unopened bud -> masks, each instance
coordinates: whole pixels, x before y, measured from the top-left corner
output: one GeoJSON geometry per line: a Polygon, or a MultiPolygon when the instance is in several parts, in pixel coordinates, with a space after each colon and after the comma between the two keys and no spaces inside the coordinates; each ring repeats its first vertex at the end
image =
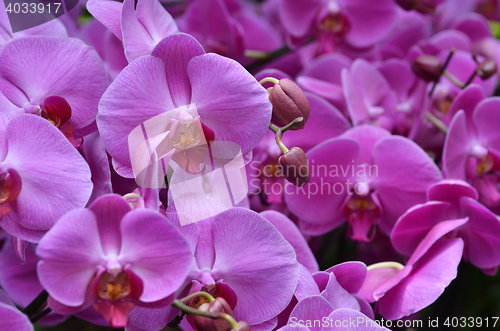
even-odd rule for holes
{"type": "Polygon", "coordinates": [[[434,82],[439,80],[441,75],[441,62],[437,57],[429,55],[419,55],[412,63],[412,69],[416,76],[426,81],[432,81],[434,82]]]}
{"type": "Polygon", "coordinates": [[[494,75],[497,71],[497,66],[495,61],[491,59],[486,59],[485,61],[481,62],[478,66],[476,71],[478,76],[483,80],[485,80],[489,78],[494,75]]]}
{"type": "Polygon", "coordinates": [[[238,325],[233,331],[251,331],[251,329],[250,327],[246,322],[242,321],[243,322],[239,322],[238,325]]]}
{"type": "Polygon", "coordinates": [[[287,78],[283,78],[271,88],[269,95],[269,99],[273,106],[271,123],[281,127],[288,124],[298,117],[304,117],[303,121],[294,125],[289,129],[296,130],[302,129],[309,116],[310,110],[310,106],[306,96],[300,87],[295,83],[287,78]]]}
{"type": "Polygon", "coordinates": [[[395,0],[398,5],[405,10],[408,11],[414,10],[423,14],[427,14],[434,13],[436,9],[436,4],[435,0],[395,0]]]}
{"type": "MultiPolygon", "coordinates": [[[[231,324],[226,320],[221,318],[219,319],[213,319],[206,317],[194,316],[194,325],[196,330],[201,331],[228,331],[232,330],[231,324]]],[[[213,302],[209,303],[205,303],[198,307],[198,310],[203,311],[214,313],[224,313],[233,316],[232,311],[229,305],[225,299],[218,297],[213,302]]]]}
{"type": "Polygon", "coordinates": [[[308,162],[307,158],[304,152],[300,147],[294,147],[290,150],[284,154],[279,157],[278,162],[282,168],[283,174],[286,179],[293,184],[299,187],[302,187],[310,181],[310,176],[308,162]]]}

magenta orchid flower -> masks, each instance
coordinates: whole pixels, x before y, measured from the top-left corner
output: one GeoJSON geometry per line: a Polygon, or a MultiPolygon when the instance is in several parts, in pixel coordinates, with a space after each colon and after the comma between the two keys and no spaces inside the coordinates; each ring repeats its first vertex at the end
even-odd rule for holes
{"type": "Polygon", "coordinates": [[[478,194],[476,190],[465,182],[458,180],[445,180],[429,187],[427,194],[429,201],[424,204],[415,206],[409,210],[398,220],[391,234],[391,242],[397,251],[407,256],[411,255],[419,243],[432,228],[440,225],[443,221],[452,220],[461,220],[465,223],[445,234],[447,238],[458,237],[464,239],[464,259],[478,267],[487,270],[495,270],[500,264],[500,255],[496,248],[500,243],[500,222],[496,215],[477,202],[478,194]]]}
{"type": "Polygon", "coordinates": [[[279,331],[291,331],[295,330],[306,331],[330,331],[337,330],[360,331],[387,330],[387,328],[379,326],[377,323],[365,315],[353,309],[347,308],[334,309],[328,301],[322,296],[317,295],[306,298],[299,302],[292,312],[287,325],[279,329],[279,331]]]}
{"type": "Polygon", "coordinates": [[[324,271],[317,272],[312,275],[320,291],[320,295],[327,299],[334,309],[347,308],[353,309],[362,313],[371,319],[374,318],[373,310],[366,300],[357,294],[365,281],[367,273],[366,265],[361,262],[353,261],[339,264],[332,267],[324,271]]]}
{"type": "Polygon", "coordinates": [[[386,130],[373,126],[362,125],[349,130],[337,138],[329,139],[309,151],[307,155],[311,169],[311,182],[302,188],[285,188],[285,199],[290,210],[299,217],[299,225],[303,232],[316,235],[323,234],[341,225],[346,219],[349,223],[349,236],[354,240],[370,241],[375,234],[375,228],[377,224],[386,234],[390,233],[395,222],[406,210],[416,204],[425,202],[425,193],[428,186],[442,179],[441,172],[424,151],[413,142],[403,137],[393,136],[386,130]]]}
{"type": "Polygon", "coordinates": [[[486,18],[476,13],[469,13],[462,16],[452,24],[453,29],[460,31],[469,37],[471,44],[471,50],[474,54],[478,54],[490,59],[494,59],[496,63],[500,63],[500,43],[492,34],[489,24],[486,18]]]}
{"type": "Polygon", "coordinates": [[[369,302],[377,302],[375,306],[375,312],[381,314],[384,318],[392,320],[401,318],[417,312],[431,304],[441,295],[444,290],[457,275],[457,268],[462,256],[464,244],[462,238],[441,239],[446,233],[463,224],[464,220],[444,221],[429,231],[415,249],[405,266],[395,262],[383,262],[369,266],[367,278],[358,294],[369,302]]]}
{"type": "Polygon", "coordinates": [[[281,0],[280,7],[281,20],[286,31],[293,38],[304,39],[314,34],[319,41],[322,49],[326,52],[334,51],[337,45],[343,41],[352,46],[359,48],[370,46],[384,38],[392,29],[397,17],[396,10],[397,6],[393,1],[383,0],[377,2],[362,0],[281,0]]]}
{"type": "MultiPolygon", "coordinates": [[[[130,64],[113,82],[101,99],[97,121],[106,149],[112,157],[115,170],[122,176],[130,178],[134,177],[128,143],[129,133],[144,122],[150,119],[151,133],[158,138],[156,142],[158,158],[168,158],[166,165],[174,151],[184,151],[198,146],[199,139],[193,137],[206,137],[207,141],[226,141],[238,144],[243,155],[247,153],[261,141],[267,131],[271,116],[271,107],[266,90],[238,63],[230,59],[214,54],[206,54],[201,46],[194,38],[184,34],[176,34],[165,39],[158,44],[151,56],[144,56],[130,64]],[[186,136],[186,141],[182,140],[179,135],[186,136]],[[159,114],[161,119],[152,119],[159,114]],[[177,109],[174,113],[166,111],[177,109]],[[198,116],[193,111],[193,106],[197,112],[198,116]]],[[[186,153],[177,153],[182,159],[175,160],[184,168],[187,164],[196,169],[200,164],[199,156],[186,153]]]]}
{"type": "Polygon", "coordinates": [[[65,214],[43,238],[38,246],[37,253],[41,260],[38,265],[38,274],[40,282],[49,294],[49,305],[53,311],[65,314],[78,312],[91,306],[103,315],[113,327],[125,327],[128,322],[128,315],[135,306],[165,307],[173,301],[173,294],[184,281],[192,262],[192,255],[189,245],[181,234],[159,213],[146,209],[131,210],[130,205],[119,195],[105,195],[96,200],[88,209],[77,209],[65,214]]]}
{"type": "Polygon", "coordinates": [[[479,86],[471,85],[461,92],[451,107],[449,116],[453,116],[443,149],[443,172],[446,178],[468,181],[479,193],[479,202],[490,208],[498,208],[500,201],[500,194],[496,186],[498,179],[497,171],[500,170],[500,154],[499,133],[497,124],[499,119],[498,107],[500,103],[500,99],[496,97],[485,99],[484,91],[479,86]]]}
{"type": "MultiPolygon", "coordinates": [[[[283,237],[277,229],[263,217],[252,211],[242,208],[232,208],[209,219],[180,227],[180,230],[190,242],[196,261],[186,281],[187,288],[190,293],[205,291],[216,297],[222,297],[228,302],[232,309],[236,320],[243,320],[252,326],[252,330],[262,324],[269,326],[265,329],[272,329],[276,324],[276,316],[285,309],[291,300],[297,284],[299,273],[299,267],[294,249],[283,237]]],[[[196,300],[190,304],[196,306],[196,300]]]]}
{"type": "Polygon", "coordinates": [[[289,326],[293,320],[293,314],[302,301],[311,302],[318,301],[317,297],[323,298],[328,304],[329,312],[346,308],[364,314],[364,318],[371,320],[374,318],[373,310],[366,300],[357,295],[365,280],[367,272],[366,265],[360,262],[347,262],[332,267],[325,271],[309,274],[302,265],[297,287],[295,291],[294,298],[285,311],[280,314],[278,327],[284,327],[288,322],[289,326]]]}
{"type": "Polygon", "coordinates": [[[70,128],[80,135],[85,135],[96,130],[95,126],[91,126],[97,116],[97,105],[108,84],[106,74],[101,60],[96,52],[80,40],[41,36],[33,36],[13,40],[3,50],[0,56],[0,98],[1,112],[11,118],[25,113],[38,115],[47,119],[59,128],[68,130],[70,128]]]}
{"type": "Polygon", "coordinates": [[[210,0],[195,0],[187,8],[183,16],[179,17],[178,22],[180,30],[193,36],[199,41],[207,52],[213,52],[218,54],[236,59],[241,63],[250,62],[244,56],[245,50],[268,52],[274,51],[280,48],[283,44],[282,38],[276,29],[266,20],[256,14],[252,7],[238,1],[210,0]]]}
{"type": "Polygon", "coordinates": [[[134,0],[127,0],[122,3],[118,2],[102,0],[90,0],[87,4],[87,8],[92,15],[109,29],[117,38],[123,42],[123,46],[127,60],[131,62],[141,56],[146,55],[150,55],[156,45],[164,38],[178,32],[177,26],[174,19],[165,9],[158,0],[141,0],[137,2],[137,8],[134,0]]]}
{"type": "Polygon", "coordinates": [[[72,209],[85,206],[92,192],[92,186],[89,167],[85,161],[59,130],[47,121],[36,116],[26,115],[17,116],[10,121],[6,116],[0,115],[0,208],[3,212],[0,222],[0,226],[10,234],[22,240],[33,242],[38,242],[45,233],[53,226],[57,219],[72,209]]]}
{"type": "Polygon", "coordinates": [[[373,64],[361,59],[357,59],[353,63],[350,69],[342,69],[342,84],[348,111],[351,119],[354,125],[371,124],[379,126],[392,132],[394,126],[394,113],[396,105],[396,97],[385,78],[377,69],[373,64]]]}
{"type": "Polygon", "coordinates": [[[417,78],[413,73],[410,65],[407,61],[398,59],[390,59],[381,64],[378,70],[383,75],[396,97],[396,102],[395,109],[393,114],[394,130],[396,134],[404,136],[410,136],[412,129],[417,126],[414,125],[422,111],[424,107],[426,87],[426,83],[417,78]]]}
{"type": "Polygon", "coordinates": [[[6,330],[27,331],[34,331],[34,327],[30,321],[28,317],[18,310],[8,296],[0,289],[0,319],[2,322],[2,328],[5,328],[6,330]]]}

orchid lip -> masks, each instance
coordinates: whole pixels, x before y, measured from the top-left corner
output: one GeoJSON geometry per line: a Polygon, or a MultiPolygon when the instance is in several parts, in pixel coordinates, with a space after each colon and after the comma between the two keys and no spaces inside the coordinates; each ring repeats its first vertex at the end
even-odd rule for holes
{"type": "Polygon", "coordinates": [[[22,186],[22,181],[20,176],[16,170],[12,169],[8,169],[6,173],[0,175],[0,204],[6,203],[10,203],[14,202],[20,193],[22,186]]]}

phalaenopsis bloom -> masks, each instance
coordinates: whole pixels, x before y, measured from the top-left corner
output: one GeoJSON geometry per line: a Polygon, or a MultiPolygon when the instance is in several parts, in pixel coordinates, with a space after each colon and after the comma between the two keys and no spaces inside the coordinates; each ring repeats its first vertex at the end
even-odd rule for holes
{"type": "Polygon", "coordinates": [[[442,178],[439,169],[425,153],[418,146],[408,139],[390,135],[389,131],[373,126],[362,125],[352,128],[337,138],[329,139],[309,151],[307,155],[312,167],[311,183],[303,188],[285,190],[287,204],[291,211],[299,217],[299,224],[304,232],[317,235],[325,233],[337,227],[347,220],[349,224],[349,236],[355,240],[370,241],[376,233],[376,225],[389,235],[395,222],[406,210],[414,205],[425,201],[425,193],[428,187],[442,178]]]}
{"type": "Polygon", "coordinates": [[[431,317],[455,327],[453,316],[491,316],[467,319],[468,327],[492,327],[498,297],[494,281],[500,261],[500,91],[500,0],[88,0],[64,0],[64,14],[54,13],[54,3],[27,3],[0,3],[0,331],[45,331],[51,328],[93,330],[92,324],[134,331],[159,331],[168,328],[192,331],[388,330],[397,325],[419,330],[431,325],[431,317]],[[18,32],[14,20],[28,18],[41,24],[18,32]]]}
{"type": "Polygon", "coordinates": [[[106,149],[112,157],[115,170],[120,174],[130,178],[134,177],[129,149],[128,136],[137,127],[147,120],[153,119],[148,127],[148,136],[156,138],[150,142],[155,148],[159,158],[164,158],[166,165],[175,151],[180,152],[187,150],[186,154],[177,152],[173,159],[188,172],[199,172],[202,156],[192,152],[202,138],[207,141],[229,141],[237,144],[243,154],[248,153],[264,136],[270,121],[271,107],[265,90],[241,65],[234,61],[215,54],[207,54],[195,39],[185,34],[176,34],[165,39],[158,44],[150,56],[144,56],[131,63],[113,82],[101,99],[97,121],[106,149]],[[174,109],[180,109],[173,113],[166,112],[174,109]],[[157,119],[151,118],[163,114],[157,119]]]}
{"type": "Polygon", "coordinates": [[[500,239],[500,222],[498,217],[477,201],[478,193],[473,187],[460,180],[445,180],[429,187],[427,194],[429,201],[424,204],[417,205],[409,210],[398,220],[391,234],[391,240],[395,249],[405,255],[410,255],[425,235],[435,227],[449,227],[449,232],[444,235],[448,238],[459,237],[464,240],[464,258],[473,264],[489,273],[495,274],[500,261],[499,251],[495,249],[500,239]],[[456,222],[460,223],[457,228],[456,222]],[[456,220],[454,224],[451,220],[456,220]]]}
{"type": "Polygon", "coordinates": [[[443,154],[443,172],[447,178],[465,180],[471,183],[479,193],[479,201],[496,212],[500,202],[500,194],[496,186],[498,181],[497,172],[500,168],[500,146],[498,142],[499,133],[497,124],[499,118],[498,107],[500,101],[497,97],[485,99],[484,91],[478,86],[472,85],[461,93],[454,104],[453,111],[453,117],[444,147],[443,154]]]}
{"type": "MultiPolygon", "coordinates": [[[[92,193],[92,184],[88,165],[78,152],[58,129],[48,121],[37,116],[23,114],[10,119],[4,115],[0,115],[0,207],[1,213],[0,226],[13,236],[25,241],[38,242],[47,231],[53,226],[57,219],[72,209],[84,207],[92,193]]],[[[19,248],[21,258],[23,249],[19,248]]]]}
{"type": "Polygon", "coordinates": [[[71,141],[74,132],[81,136],[97,130],[94,122],[98,111],[97,106],[100,98],[108,85],[108,81],[101,61],[95,50],[87,46],[81,40],[41,36],[34,36],[16,39],[5,46],[0,56],[0,97],[1,113],[11,118],[26,113],[40,116],[48,120],[63,132],[71,141]]]}
{"type": "Polygon", "coordinates": [[[128,203],[119,195],[104,195],[93,203],[88,209],[76,209],[64,215],[41,241],[36,251],[41,259],[38,265],[38,272],[41,283],[50,295],[48,305],[56,312],[63,314],[74,313],[92,307],[103,315],[113,327],[122,327],[128,325],[128,315],[135,306],[153,307],[157,308],[169,305],[173,300],[173,294],[185,279],[192,262],[190,246],[184,237],[159,213],[146,209],[131,209],[128,203]]]}

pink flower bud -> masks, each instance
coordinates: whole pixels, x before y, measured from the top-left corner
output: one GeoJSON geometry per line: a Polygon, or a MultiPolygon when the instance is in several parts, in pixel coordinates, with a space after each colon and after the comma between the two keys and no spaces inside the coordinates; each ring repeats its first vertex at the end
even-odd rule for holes
{"type": "Polygon", "coordinates": [[[295,83],[287,78],[283,78],[270,89],[269,99],[273,106],[271,122],[276,125],[282,127],[293,121],[295,119],[299,117],[304,117],[303,121],[294,125],[289,129],[296,130],[302,129],[309,116],[310,108],[307,98],[301,88],[295,83]]]}
{"type": "Polygon", "coordinates": [[[495,61],[491,59],[486,59],[486,60],[479,64],[476,71],[478,76],[483,80],[485,80],[489,78],[494,75],[497,71],[497,66],[495,61]]]}
{"type": "MultiPolygon", "coordinates": [[[[228,331],[232,330],[232,326],[227,320],[223,319],[211,319],[207,317],[194,316],[194,326],[196,330],[201,331],[228,331]]],[[[197,310],[204,311],[214,313],[224,313],[232,316],[232,311],[229,305],[226,300],[221,297],[217,297],[212,303],[205,303],[199,306],[197,310]]]]}
{"type": "Polygon", "coordinates": [[[310,175],[307,158],[304,152],[300,147],[294,147],[290,150],[284,154],[279,157],[278,162],[282,168],[283,174],[286,179],[293,184],[299,187],[302,187],[310,181],[310,175]]]}
{"type": "Polygon", "coordinates": [[[437,57],[428,55],[420,55],[413,61],[412,65],[412,69],[416,76],[426,81],[438,81],[441,75],[441,62],[437,57]]]}

